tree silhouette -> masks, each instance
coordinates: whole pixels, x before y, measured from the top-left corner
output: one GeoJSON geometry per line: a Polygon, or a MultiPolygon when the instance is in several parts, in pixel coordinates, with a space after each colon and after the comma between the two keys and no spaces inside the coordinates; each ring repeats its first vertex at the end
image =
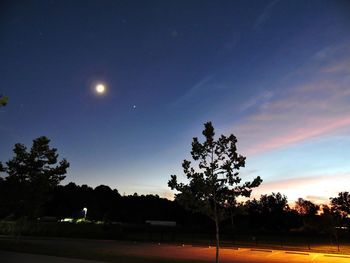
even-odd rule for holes
{"type": "Polygon", "coordinates": [[[288,201],[286,196],[278,192],[279,193],[273,193],[270,195],[261,195],[259,202],[263,211],[263,212],[268,213],[280,212],[285,211],[288,207],[288,201]]]}
{"type": "Polygon", "coordinates": [[[246,201],[246,205],[251,221],[253,226],[262,228],[267,229],[271,231],[281,231],[286,229],[288,221],[286,220],[289,209],[287,197],[278,192],[279,193],[273,193],[269,195],[261,195],[259,200],[254,199],[246,201]]]}
{"type": "Polygon", "coordinates": [[[341,216],[344,220],[347,219],[350,214],[350,196],[349,192],[340,192],[339,194],[338,192],[338,197],[332,198],[331,199],[331,206],[332,210],[340,214],[341,216]]]}
{"type": "Polygon", "coordinates": [[[302,198],[297,198],[299,199],[295,202],[295,206],[294,208],[298,213],[301,216],[303,224],[303,230],[306,231],[310,232],[311,231],[315,232],[319,226],[320,220],[321,219],[317,218],[317,214],[320,208],[320,206],[315,204],[312,202],[308,200],[306,200],[302,198]]]}
{"type": "Polygon", "coordinates": [[[9,197],[13,205],[17,206],[17,210],[20,216],[26,216],[33,217],[39,215],[41,206],[46,202],[50,193],[64,178],[69,164],[65,159],[61,160],[57,165],[58,159],[57,149],[49,147],[50,140],[46,137],[42,136],[34,140],[30,151],[22,144],[15,144],[13,151],[15,156],[7,162],[5,166],[0,168],[9,175],[5,178],[6,183],[9,188],[9,197]]]}
{"type": "Polygon", "coordinates": [[[320,206],[315,204],[308,200],[306,200],[302,198],[298,198],[298,199],[295,203],[295,209],[300,215],[309,216],[309,217],[312,216],[316,215],[318,211],[320,208],[320,206]]]}
{"type": "Polygon", "coordinates": [[[241,185],[241,179],[238,172],[240,168],[245,166],[245,157],[238,154],[236,145],[237,141],[236,137],[232,134],[227,137],[222,134],[218,140],[214,140],[214,128],[211,122],[207,122],[202,133],[205,138],[204,142],[200,143],[197,137],[193,138],[191,156],[198,165],[194,168],[189,160],[184,160],[182,165],[184,173],[189,181],[188,184],[178,183],[176,175],[171,175],[168,185],[170,188],[179,192],[176,196],[176,200],[189,209],[202,212],[209,216],[215,222],[216,232],[216,262],[219,262],[219,223],[224,219],[225,211],[229,203],[234,203],[233,200],[240,196],[249,197],[253,188],[259,186],[262,181],[260,177],[255,178],[252,182],[246,182],[241,185]]]}

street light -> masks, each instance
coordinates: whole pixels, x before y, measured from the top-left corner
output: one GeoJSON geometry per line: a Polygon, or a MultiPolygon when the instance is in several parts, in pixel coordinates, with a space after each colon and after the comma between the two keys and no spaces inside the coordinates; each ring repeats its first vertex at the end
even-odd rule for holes
{"type": "Polygon", "coordinates": [[[84,220],[86,220],[87,210],[87,208],[85,207],[83,208],[84,216],[84,220]]]}

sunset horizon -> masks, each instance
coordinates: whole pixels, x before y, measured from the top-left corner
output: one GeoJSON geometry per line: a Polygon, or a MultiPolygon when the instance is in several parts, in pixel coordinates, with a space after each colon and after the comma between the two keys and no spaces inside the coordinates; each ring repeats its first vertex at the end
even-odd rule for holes
{"type": "Polygon", "coordinates": [[[234,3],[225,1],[216,5],[209,1],[188,3],[154,4],[139,3],[141,10],[135,11],[130,3],[120,4],[111,2],[102,7],[93,1],[80,9],[79,3],[42,3],[35,5],[15,1],[4,5],[3,35],[1,56],[3,60],[1,93],[9,97],[9,104],[1,109],[0,118],[3,124],[0,129],[1,161],[6,162],[12,155],[13,144],[20,143],[29,146],[34,138],[45,135],[71,164],[63,184],[71,182],[93,186],[103,184],[127,194],[153,194],[172,199],[173,193],[166,184],[171,174],[182,176],[181,161],[189,156],[192,137],[200,137],[203,123],[213,121],[217,135],[234,133],[238,140],[238,152],[247,157],[246,167],[239,170],[243,180],[258,176],[263,179],[262,186],[252,191],[252,197],[278,192],[286,195],[292,204],[299,197],[319,203],[327,202],[339,192],[350,189],[350,163],[348,159],[350,146],[350,48],[348,6],[341,1],[310,4],[298,4],[288,1],[256,1],[254,6],[243,2],[234,3]],[[201,16],[193,17],[191,10],[197,10],[201,16]],[[64,22],[59,15],[62,11],[66,12],[64,22]],[[77,15],[68,10],[80,10],[77,15]],[[95,17],[97,21],[91,22],[89,17],[95,17]],[[55,32],[50,28],[63,28],[55,32]]]}

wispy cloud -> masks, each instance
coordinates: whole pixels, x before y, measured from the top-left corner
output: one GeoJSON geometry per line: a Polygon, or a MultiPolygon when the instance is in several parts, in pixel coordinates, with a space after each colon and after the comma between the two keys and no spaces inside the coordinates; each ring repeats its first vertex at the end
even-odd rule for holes
{"type": "MultiPolygon", "coordinates": [[[[317,204],[328,204],[330,200],[330,197],[320,196],[308,195],[303,199],[309,200],[317,204]]],[[[332,197],[336,196],[337,195],[333,195],[332,197]]]]}
{"type": "Polygon", "coordinates": [[[241,107],[240,108],[241,111],[245,111],[253,108],[257,106],[262,107],[266,107],[271,100],[273,98],[274,94],[271,90],[264,90],[264,91],[259,94],[259,95],[248,100],[247,102],[243,103],[241,107]]]}
{"type": "Polygon", "coordinates": [[[253,26],[254,30],[259,29],[261,26],[263,24],[270,18],[273,7],[281,0],[273,0],[264,8],[262,12],[257,18],[253,26]]]}
{"type": "Polygon", "coordinates": [[[191,99],[197,95],[197,96],[202,93],[206,90],[210,88],[209,85],[210,82],[214,77],[216,75],[212,74],[207,76],[206,76],[197,83],[192,87],[182,96],[176,100],[173,104],[173,105],[177,105],[186,102],[191,99]]]}
{"type": "Polygon", "coordinates": [[[345,191],[350,188],[350,183],[349,179],[350,173],[340,173],[336,174],[324,174],[311,176],[307,177],[287,179],[278,181],[268,182],[264,182],[260,187],[253,191],[253,197],[258,198],[263,194],[270,194],[273,192],[280,192],[288,196],[289,202],[293,202],[299,198],[299,197],[310,200],[317,203],[328,203],[330,197],[336,196],[339,191],[345,191]]]}
{"type": "Polygon", "coordinates": [[[243,104],[243,109],[257,104],[256,111],[250,115],[239,124],[234,127],[234,133],[240,137],[245,155],[252,155],[283,147],[310,139],[335,133],[342,128],[350,126],[350,50],[346,49],[337,49],[337,52],[323,52],[329,56],[322,55],[322,59],[317,61],[311,59],[310,64],[300,69],[283,84],[287,87],[283,91],[279,91],[277,96],[272,90],[271,93],[275,96],[263,94],[258,95],[256,99],[243,104]]]}

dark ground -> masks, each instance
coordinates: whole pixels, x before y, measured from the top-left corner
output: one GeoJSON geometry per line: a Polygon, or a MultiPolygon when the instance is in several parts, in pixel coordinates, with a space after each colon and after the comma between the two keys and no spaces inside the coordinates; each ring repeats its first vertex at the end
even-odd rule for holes
{"type": "MultiPolygon", "coordinates": [[[[23,262],[61,262],[88,263],[85,261],[73,261],[65,258],[72,258],[98,261],[134,263],[143,262],[206,262],[213,262],[215,255],[215,248],[211,247],[184,245],[149,243],[125,242],[106,240],[73,239],[51,238],[32,238],[28,237],[17,240],[3,236],[0,240],[0,254],[2,261],[6,263],[23,262]],[[64,258],[54,258],[43,256],[44,255],[59,256],[64,258]],[[34,255],[23,254],[23,252],[29,253],[34,255]]],[[[315,262],[316,263],[346,263],[350,262],[350,255],[314,253],[315,252],[275,250],[256,248],[231,248],[221,248],[221,262],[256,263],[270,262],[293,263],[315,262]]]]}

